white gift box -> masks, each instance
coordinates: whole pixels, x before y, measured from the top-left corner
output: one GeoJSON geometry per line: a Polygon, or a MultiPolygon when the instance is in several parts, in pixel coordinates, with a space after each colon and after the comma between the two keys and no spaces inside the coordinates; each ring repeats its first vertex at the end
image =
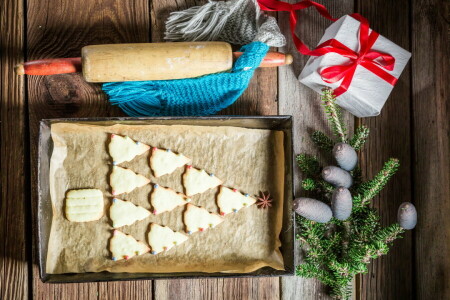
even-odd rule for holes
{"type": "MultiPolygon", "coordinates": [[[[384,80],[359,64],[356,69],[348,90],[336,98],[336,103],[357,117],[364,117],[375,116],[379,114],[394,86],[384,80]]],[[[345,65],[349,63],[350,59],[335,53],[328,53],[321,56],[311,56],[299,77],[299,81],[319,93],[325,86],[334,89],[340,86],[342,80],[332,83],[328,83],[324,81],[319,73],[321,69],[328,67],[339,65],[345,65]]],[[[327,28],[324,35],[318,44],[320,44],[331,39],[335,39],[354,51],[359,52],[359,34],[360,22],[348,15],[342,17],[327,28]]],[[[398,78],[405,67],[412,54],[400,47],[384,37],[380,35],[371,49],[388,54],[395,58],[395,64],[392,71],[383,70],[395,77],[398,78]]]]}

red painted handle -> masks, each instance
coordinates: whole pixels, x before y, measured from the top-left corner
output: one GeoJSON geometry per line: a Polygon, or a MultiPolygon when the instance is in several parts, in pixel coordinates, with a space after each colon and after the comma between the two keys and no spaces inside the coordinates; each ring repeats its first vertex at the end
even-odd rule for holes
{"type": "Polygon", "coordinates": [[[46,75],[61,74],[70,73],[81,72],[82,69],[81,64],[81,57],[77,57],[75,58],[46,59],[40,60],[32,61],[19,64],[15,67],[16,74],[21,75],[27,74],[28,75],[46,75]]]}
{"type": "MultiPolygon", "coordinates": [[[[274,67],[291,64],[293,60],[293,58],[291,54],[286,54],[278,52],[268,52],[261,63],[259,67],[274,67]]],[[[236,59],[242,55],[242,52],[233,52],[233,58],[236,59]]]]}

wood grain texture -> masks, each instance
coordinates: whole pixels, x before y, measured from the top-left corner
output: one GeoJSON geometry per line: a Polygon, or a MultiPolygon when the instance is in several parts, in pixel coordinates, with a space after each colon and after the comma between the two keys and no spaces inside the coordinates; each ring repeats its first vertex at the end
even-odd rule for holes
{"type": "Polygon", "coordinates": [[[449,34],[450,6],[449,1],[429,0],[417,0],[412,2],[412,69],[413,73],[412,84],[413,139],[414,143],[413,158],[414,183],[413,187],[414,203],[418,211],[418,224],[414,233],[415,239],[415,266],[414,271],[417,299],[450,299],[450,219],[447,214],[450,210],[450,156],[449,145],[450,98],[448,78],[450,50],[449,52],[450,38],[449,34]]]}
{"type": "MultiPolygon", "coordinates": [[[[53,57],[70,57],[79,56],[82,47],[91,44],[148,42],[150,25],[149,14],[149,2],[144,0],[135,1],[106,0],[102,1],[65,0],[57,2],[48,0],[28,0],[27,5],[28,25],[27,36],[28,60],[53,57]]],[[[36,183],[36,162],[38,130],[38,121],[43,118],[120,116],[124,114],[118,109],[109,105],[101,91],[100,86],[86,83],[79,74],[68,74],[44,77],[32,76],[28,77],[28,94],[30,123],[31,179],[32,183],[36,183]]],[[[113,283],[57,284],[44,284],[40,281],[37,267],[34,263],[33,270],[33,297],[40,299],[92,299],[100,297],[106,299],[151,299],[152,281],[121,282],[113,283]]],[[[36,212],[36,184],[32,185],[33,212],[36,212]]],[[[36,263],[36,255],[32,262],[36,263]]]]}
{"type": "MultiPolygon", "coordinates": [[[[12,68],[24,55],[24,36],[27,59],[79,56],[81,47],[90,44],[160,41],[168,12],[203,4],[207,0],[141,0],[133,1],[107,0],[97,1],[75,0],[35,0],[17,1],[5,0],[0,3],[1,89],[1,147],[0,258],[0,299],[7,299],[60,299],[206,299],[328,299],[325,288],[318,281],[295,278],[169,280],[73,284],[42,284],[39,278],[34,249],[32,262],[27,255],[32,244],[26,217],[32,215],[35,224],[34,213],[26,213],[28,196],[27,182],[36,182],[37,124],[41,118],[115,116],[124,115],[120,110],[108,104],[98,85],[87,84],[78,74],[58,75],[47,77],[28,77],[26,96],[23,79],[13,75],[12,68]],[[27,127],[26,99],[28,103],[31,167],[28,171],[27,127]],[[26,36],[24,30],[24,3],[27,11],[26,36]]],[[[438,0],[388,1],[318,0],[328,7],[335,18],[356,10],[369,19],[373,28],[394,42],[413,52],[412,63],[406,68],[380,116],[359,121],[371,128],[372,134],[360,157],[365,174],[370,177],[378,171],[384,161],[392,156],[400,158],[402,167],[374,203],[381,211],[383,225],[395,222],[398,205],[404,201],[413,201],[419,212],[418,227],[396,243],[389,255],[374,261],[368,274],[357,279],[358,299],[450,299],[450,222],[447,215],[450,210],[449,139],[449,86],[447,81],[449,49],[449,1],[438,0]]],[[[308,136],[315,129],[329,131],[317,93],[298,83],[297,78],[307,59],[297,53],[292,44],[288,27],[288,13],[279,13],[279,22],[290,43],[282,50],[294,54],[294,64],[278,69],[258,70],[243,97],[221,114],[292,114],[295,120],[295,152],[317,153],[308,136]]],[[[300,13],[299,35],[310,45],[314,47],[330,22],[310,9],[300,13]]],[[[36,186],[32,184],[32,210],[36,211],[36,186]]],[[[296,168],[296,192],[298,196],[300,177],[296,168]]],[[[353,118],[346,113],[347,124],[353,129],[353,118]]]]}
{"type": "Polygon", "coordinates": [[[0,62],[1,66],[0,77],[1,86],[0,91],[1,106],[0,110],[1,164],[1,177],[0,186],[1,190],[0,215],[0,299],[26,299],[29,293],[28,270],[26,244],[30,242],[26,238],[26,211],[28,207],[26,181],[24,175],[27,170],[28,163],[26,141],[27,132],[26,123],[26,107],[23,78],[16,77],[13,71],[15,65],[23,60],[23,42],[24,22],[23,5],[21,1],[8,0],[0,2],[0,37],[1,55],[0,62]]]}
{"type": "MultiPolygon", "coordinates": [[[[293,65],[279,68],[279,114],[290,114],[294,116],[294,154],[307,153],[319,156],[322,162],[331,162],[331,157],[323,157],[309,137],[314,130],[321,130],[332,136],[321,104],[320,95],[302,84],[298,80],[299,75],[309,57],[299,54],[293,44],[289,26],[289,13],[279,12],[278,18],[281,29],[287,38],[288,43],[281,52],[291,53],[294,57],[293,65]]],[[[317,280],[294,277],[281,279],[281,295],[283,300],[306,299],[331,299],[327,294],[327,288],[317,280]]],[[[311,49],[315,47],[331,22],[321,16],[313,8],[299,12],[300,19],[296,32],[311,49]]],[[[333,17],[337,17],[353,12],[353,0],[337,1],[318,1],[328,8],[333,17]]],[[[301,175],[298,168],[294,167],[295,173],[294,178],[295,194],[298,198],[301,193],[300,189],[301,175]]],[[[353,131],[354,117],[344,111],[344,118],[350,133],[353,131]]],[[[296,264],[300,264],[302,260],[298,243],[296,243],[296,264]]],[[[293,3],[298,1],[289,1],[293,3]]]]}
{"type": "MultiPolygon", "coordinates": [[[[399,205],[403,202],[412,200],[411,186],[412,187],[411,150],[410,81],[410,64],[405,69],[382,110],[381,115],[376,117],[360,119],[360,122],[370,128],[371,133],[367,143],[360,156],[364,178],[371,178],[379,172],[385,161],[394,156],[400,160],[401,166],[398,171],[378,197],[374,198],[373,205],[380,213],[382,225],[388,225],[397,222],[397,212],[399,205]]],[[[403,239],[395,241],[393,246],[388,255],[372,261],[367,274],[359,277],[360,299],[409,299],[413,298],[412,269],[412,262],[413,258],[411,232],[407,232],[403,239]]],[[[358,1],[358,11],[369,20],[371,28],[405,49],[410,50],[409,29],[409,13],[397,13],[400,11],[407,12],[409,8],[409,1],[403,0],[393,2],[388,0],[378,0],[374,1],[358,1]]]]}
{"type": "MultiPolygon", "coordinates": [[[[279,282],[278,278],[270,278],[256,279],[246,278],[244,279],[207,279],[185,280],[158,280],[154,282],[155,288],[155,299],[159,300],[172,299],[179,299],[180,295],[184,295],[188,299],[279,299],[279,282]]],[[[275,68],[257,69],[248,88],[240,98],[231,106],[219,113],[226,115],[277,115],[277,72],[275,68]]],[[[171,11],[182,10],[195,5],[203,5],[206,1],[195,2],[187,1],[163,0],[165,1],[153,1],[151,9],[152,21],[152,42],[158,42],[163,41],[164,23],[171,11]]]]}

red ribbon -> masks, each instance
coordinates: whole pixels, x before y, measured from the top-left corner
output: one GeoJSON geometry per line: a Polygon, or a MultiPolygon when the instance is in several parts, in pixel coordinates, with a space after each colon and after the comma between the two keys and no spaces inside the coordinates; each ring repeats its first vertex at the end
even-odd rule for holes
{"type": "Polygon", "coordinates": [[[332,18],[325,6],[309,0],[304,0],[294,4],[276,0],[258,0],[259,5],[262,10],[269,11],[286,11],[290,12],[290,27],[294,43],[298,51],[304,55],[317,56],[321,56],[330,53],[336,53],[350,59],[349,63],[345,65],[339,65],[323,68],[319,73],[324,81],[328,83],[334,83],[343,79],[339,87],[333,91],[336,97],[346,92],[351,84],[356,69],[359,65],[367,69],[390,84],[395,85],[398,79],[384,70],[393,71],[395,63],[395,58],[388,54],[370,49],[380,35],[373,30],[369,35],[369,23],[365,18],[358,14],[350,15],[361,23],[359,33],[359,51],[355,52],[337,40],[331,39],[321,44],[315,49],[311,51],[294,32],[298,21],[298,17],[296,11],[313,6],[324,17],[332,21],[336,21],[336,19],[332,18]]]}

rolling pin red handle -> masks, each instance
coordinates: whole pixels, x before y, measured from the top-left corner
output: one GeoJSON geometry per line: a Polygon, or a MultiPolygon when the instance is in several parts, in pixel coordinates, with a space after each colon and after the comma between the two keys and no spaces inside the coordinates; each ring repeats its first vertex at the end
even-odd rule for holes
{"type": "MultiPolygon", "coordinates": [[[[82,68],[81,57],[71,58],[47,59],[39,60],[22,63],[17,65],[15,69],[16,74],[21,75],[49,75],[70,73],[81,72],[82,68]]],[[[261,67],[274,67],[293,63],[292,62],[292,55],[276,52],[268,52],[260,66],[261,67]]],[[[233,58],[236,59],[242,55],[242,52],[233,52],[233,58]]]]}
{"type": "MultiPolygon", "coordinates": [[[[293,58],[291,54],[286,54],[278,52],[268,52],[259,66],[260,67],[274,67],[291,64],[293,62],[293,58]]],[[[235,60],[242,55],[242,52],[233,52],[233,59],[235,60]]]]}
{"type": "Polygon", "coordinates": [[[37,60],[23,63],[16,65],[15,70],[16,74],[21,75],[49,75],[70,73],[81,72],[82,68],[81,57],[74,58],[67,58],[49,59],[37,60]]]}

